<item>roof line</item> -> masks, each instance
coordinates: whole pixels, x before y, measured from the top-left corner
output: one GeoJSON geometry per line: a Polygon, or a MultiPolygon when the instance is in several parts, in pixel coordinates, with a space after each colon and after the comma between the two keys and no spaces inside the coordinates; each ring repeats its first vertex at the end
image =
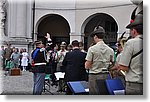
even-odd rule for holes
{"type": "Polygon", "coordinates": [[[85,10],[94,9],[107,8],[117,7],[121,6],[125,6],[134,5],[132,4],[122,4],[124,5],[120,5],[110,6],[101,7],[89,8],[43,8],[37,7],[34,9],[39,10],[37,9],[42,10],[85,10]]]}

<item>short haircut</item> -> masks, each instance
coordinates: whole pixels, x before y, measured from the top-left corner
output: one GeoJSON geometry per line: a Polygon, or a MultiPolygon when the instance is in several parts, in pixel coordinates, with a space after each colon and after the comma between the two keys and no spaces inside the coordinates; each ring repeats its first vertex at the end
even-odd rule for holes
{"type": "Polygon", "coordinates": [[[104,33],[97,33],[95,34],[99,39],[103,39],[104,37],[104,33]]]}
{"type": "Polygon", "coordinates": [[[35,41],[35,45],[38,46],[40,44],[42,44],[42,41],[35,41]]]}
{"type": "Polygon", "coordinates": [[[79,42],[77,40],[73,40],[75,41],[72,41],[72,46],[75,47],[79,47],[79,42]]]}
{"type": "Polygon", "coordinates": [[[138,32],[136,33],[143,34],[143,25],[138,25],[131,28],[134,29],[138,32]]]}

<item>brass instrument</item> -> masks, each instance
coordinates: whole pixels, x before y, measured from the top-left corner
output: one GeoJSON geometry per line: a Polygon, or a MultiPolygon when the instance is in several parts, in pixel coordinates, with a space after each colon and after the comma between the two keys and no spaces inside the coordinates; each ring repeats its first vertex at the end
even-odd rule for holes
{"type": "MultiPolygon", "coordinates": [[[[116,65],[115,62],[113,62],[110,60],[111,63],[108,68],[109,72],[111,78],[113,78],[117,76],[121,76],[119,75],[124,76],[125,76],[125,72],[122,70],[117,71],[119,70],[112,70],[113,66],[115,69],[116,65]]],[[[129,37],[128,38],[123,36],[127,33],[125,32],[127,31],[123,32],[120,38],[119,37],[117,44],[118,42],[118,46],[120,46],[123,48],[129,37]],[[119,45],[119,44],[120,44],[121,45],[119,45]]],[[[112,59],[111,57],[110,59],[112,59]]]]}
{"type": "Polygon", "coordinates": [[[123,46],[124,48],[125,42],[127,42],[128,38],[124,37],[124,34],[127,32],[125,31],[121,36],[118,41],[118,45],[119,43],[123,49],[123,46]]]}
{"type": "MultiPolygon", "coordinates": [[[[137,5],[137,6],[133,11],[131,15],[130,25],[131,23],[132,25],[135,21],[136,17],[138,14],[142,14],[143,16],[143,0],[142,2],[137,5]]],[[[124,34],[127,32],[124,32],[118,40],[118,44],[120,44],[123,49],[125,44],[130,38],[132,37],[130,35],[128,38],[124,37],[124,34]]],[[[110,69],[109,67],[110,71],[109,71],[112,77],[116,77],[113,75],[120,75],[125,76],[125,71],[121,70],[117,71],[119,70],[113,70],[112,71],[113,67],[112,65],[110,69]]],[[[140,24],[140,19],[139,22],[136,24],[140,24]]],[[[114,64],[114,69],[116,67],[114,64]]]]}

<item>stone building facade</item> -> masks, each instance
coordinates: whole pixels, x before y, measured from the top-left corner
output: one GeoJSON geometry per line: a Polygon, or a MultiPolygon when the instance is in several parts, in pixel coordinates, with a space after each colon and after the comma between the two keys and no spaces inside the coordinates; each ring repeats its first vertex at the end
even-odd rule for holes
{"type": "Polygon", "coordinates": [[[1,11],[1,22],[1,27],[0,25],[1,33],[1,40],[2,44],[7,44],[5,43],[10,42],[13,46],[21,48],[27,48],[29,52],[33,49],[32,43],[36,40],[40,40],[45,41],[44,35],[48,32],[52,35],[53,42],[59,44],[63,41],[67,42],[69,44],[72,40],[76,40],[83,41],[86,49],[88,48],[92,41],[89,35],[93,31],[95,27],[99,25],[104,27],[106,31],[105,42],[112,45],[116,43],[117,39],[124,31],[128,32],[125,27],[129,22],[132,11],[135,9],[136,5],[134,5],[132,1],[128,0],[72,0],[58,0],[15,0],[1,0],[0,6],[1,6],[0,13],[1,11]]]}

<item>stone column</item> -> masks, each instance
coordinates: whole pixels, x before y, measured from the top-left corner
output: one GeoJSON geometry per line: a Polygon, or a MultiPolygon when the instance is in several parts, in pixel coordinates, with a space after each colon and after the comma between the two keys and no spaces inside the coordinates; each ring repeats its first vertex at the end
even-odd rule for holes
{"type": "Polygon", "coordinates": [[[33,17],[32,12],[33,0],[28,0],[27,5],[27,19],[26,17],[27,21],[27,26],[26,24],[27,30],[27,37],[28,39],[32,39],[32,17],[33,19],[32,15],[33,17]]]}
{"type": "Polygon", "coordinates": [[[5,37],[4,30],[5,21],[6,17],[5,19],[5,13],[4,9],[5,5],[6,2],[4,0],[0,0],[0,37],[1,39],[4,35],[5,37]]]}
{"type": "Polygon", "coordinates": [[[26,6],[27,8],[27,4],[24,0],[24,2],[15,1],[11,0],[9,0],[8,16],[8,35],[11,39],[13,36],[13,40],[15,38],[26,38],[27,34],[27,26],[26,28],[27,24],[26,24],[27,22],[27,10],[26,6]]]}
{"type": "Polygon", "coordinates": [[[80,34],[76,34],[72,32],[71,34],[70,32],[70,43],[74,40],[82,41],[82,38],[80,34]]]}
{"type": "Polygon", "coordinates": [[[26,10],[27,5],[26,2],[17,2],[17,6],[16,4],[17,8],[17,12],[16,16],[17,14],[16,19],[17,19],[16,22],[16,37],[22,37],[26,38],[27,36],[27,32],[26,28],[27,22],[27,10],[26,12],[27,8],[26,10]]]}

